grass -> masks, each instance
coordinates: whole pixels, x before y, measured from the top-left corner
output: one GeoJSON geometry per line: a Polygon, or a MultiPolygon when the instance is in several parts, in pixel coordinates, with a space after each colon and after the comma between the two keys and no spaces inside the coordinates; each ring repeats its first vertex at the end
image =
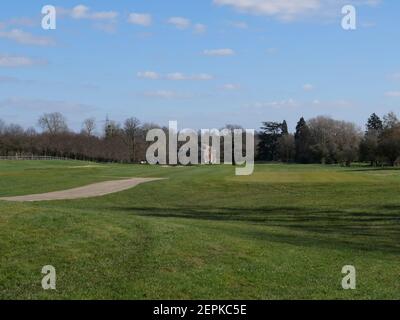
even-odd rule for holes
{"type": "Polygon", "coordinates": [[[36,203],[12,203],[0,201],[0,299],[400,299],[400,171],[387,169],[374,170],[366,167],[343,168],[334,166],[270,165],[257,165],[252,176],[236,177],[232,166],[175,167],[171,168],[123,165],[97,165],[79,162],[0,162],[0,197],[61,190],[95,182],[132,177],[164,177],[169,179],[142,185],[126,191],[98,198],[36,203]],[[57,290],[49,292],[41,288],[41,267],[51,264],[57,269],[57,290]],[[346,291],[341,288],[342,266],[351,264],[357,268],[357,290],[346,291]]]}

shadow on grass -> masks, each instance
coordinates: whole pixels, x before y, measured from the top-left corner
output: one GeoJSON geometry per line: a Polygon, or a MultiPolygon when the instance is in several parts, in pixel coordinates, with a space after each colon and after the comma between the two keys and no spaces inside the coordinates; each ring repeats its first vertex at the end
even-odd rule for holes
{"type": "Polygon", "coordinates": [[[365,168],[350,169],[346,171],[353,172],[361,172],[378,171],[400,171],[400,167],[363,167],[365,168]]]}
{"type": "Polygon", "coordinates": [[[108,209],[121,212],[128,212],[132,214],[145,217],[185,219],[213,221],[229,221],[243,222],[262,226],[288,228],[286,233],[283,228],[275,231],[262,231],[258,228],[233,228],[225,232],[235,232],[237,236],[244,236],[261,240],[265,240],[303,246],[321,247],[333,249],[340,249],[344,247],[351,249],[373,251],[382,251],[400,254],[400,205],[386,205],[381,207],[371,208],[366,210],[354,209],[315,209],[304,207],[294,207],[288,206],[278,207],[274,206],[254,208],[212,208],[192,206],[172,208],[148,207],[113,207],[108,209]]]}

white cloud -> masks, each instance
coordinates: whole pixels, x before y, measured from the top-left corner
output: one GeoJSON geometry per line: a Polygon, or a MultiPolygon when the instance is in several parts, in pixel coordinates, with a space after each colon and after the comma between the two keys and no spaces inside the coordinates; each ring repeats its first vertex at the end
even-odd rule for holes
{"type": "Polygon", "coordinates": [[[211,80],[214,78],[212,75],[204,73],[191,75],[187,75],[180,72],[171,73],[164,75],[162,75],[156,72],[152,71],[145,71],[143,72],[138,72],[137,75],[140,78],[155,80],[161,79],[175,81],[189,81],[193,80],[198,81],[206,81],[211,80]]]}
{"type": "Polygon", "coordinates": [[[28,45],[45,46],[49,46],[54,44],[54,42],[51,38],[45,37],[41,37],[32,35],[31,33],[25,32],[19,29],[13,29],[9,31],[0,31],[0,38],[5,38],[16,42],[20,44],[28,45]]]}
{"type": "Polygon", "coordinates": [[[385,95],[387,97],[400,97],[400,91],[388,91],[390,92],[386,92],[385,95]]]}
{"type": "Polygon", "coordinates": [[[238,84],[227,83],[229,84],[225,84],[221,87],[225,90],[232,91],[234,91],[238,90],[242,87],[238,84]]]}
{"type": "Polygon", "coordinates": [[[140,78],[155,80],[160,78],[160,75],[158,73],[151,71],[144,71],[142,72],[138,72],[137,75],[140,78]]]}
{"type": "Polygon", "coordinates": [[[219,49],[205,50],[203,52],[204,55],[211,56],[231,56],[235,54],[234,50],[227,48],[223,49],[219,49]]]}
{"type": "Polygon", "coordinates": [[[146,27],[151,26],[152,24],[152,17],[150,14],[140,13],[131,13],[129,16],[128,21],[129,23],[139,25],[146,27]]]}
{"type": "Polygon", "coordinates": [[[177,81],[188,80],[196,80],[203,81],[212,80],[214,76],[207,74],[188,75],[187,75],[180,73],[171,73],[166,76],[166,79],[171,80],[177,81]]]}
{"type": "Polygon", "coordinates": [[[310,84],[304,84],[303,86],[303,90],[306,91],[310,91],[314,90],[314,85],[310,84]]]}
{"type": "Polygon", "coordinates": [[[279,50],[276,48],[270,47],[272,48],[269,48],[266,50],[267,54],[274,54],[279,50]]]}
{"type": "Polygon", "coordinates": [[[283,21],[291,21],[303,16],[314,16],[318,15],[319,17],[330,16],[336,16],[340,14],[340,8],[346,4],[376,6],[382,1],[380,0],[213,0],[213,3],[220,6],[229,6],[240,12],[274,17],[283,21]]]}
{"type": "Polygon", "coordinates": [[[195,34],[204,34],[207,30],[207,26],[203,24],[199,23],[192,24],[191,20],[188,19],[183,17],[170,17],[167,22],[170,24],[174,26],[178,29],[183,30],[192,29],[195,34]]]}
{"type": "Polygon", "coordinates": [[[231,6],[237,10],[253,14],[260,15],[275,16],[281,19],[286,20],[290,20],[297,16],[297,15],[306,13],[311,10],[318,10],[320,7],[320,0],[214,0],[214,3],[221,6],[231,6]]]}
{"type": "Polygon", "coordinates": [[[190,27],[191,25],[191,21],[188,19],[181,17],[171,17],[168,21],[168,23],[174,25],[176,28],[181,29],[186,29],[190,27]]]}
{"type": "Polygon", "coordinates": [[[44,60],[38,60],[23,56],[16,56],[6,55],[0,54],[0,67],[11,67],[9,68],[16,67],[27,67],[35,65],[42,65],[48,63],[44,60]]]}
{"type": "Polygon", "coordinates": [[[113,20],[117,18],[118,16],[118,12],[112,11],[93,11],[88,7],[84,5],[80,4],[71,9],[72,10],[66,9],[62,9],[62,13],[68,13],[71,18],[76,19],[102,20],[113,20]]]}
{"type": "Polygon", "coordinates": [[[171,73],[166,76],[167,79],[169,80],[178,81],[183,80],[187,80],[187,78],[184,74],[180,73],[176,72],[178,73],[171,73]]]}

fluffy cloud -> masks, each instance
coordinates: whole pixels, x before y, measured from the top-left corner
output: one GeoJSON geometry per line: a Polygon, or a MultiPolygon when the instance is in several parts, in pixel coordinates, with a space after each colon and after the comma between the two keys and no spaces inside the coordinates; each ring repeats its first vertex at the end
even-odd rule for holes
{"type": "Polygon", "coordinates": [[[312,10],[314,11],[320,9],[320,0],[214,0],[214,3],[221,6],[230,6],[242,12],[253,13],[251,14],[261,15],[276,16],[282,19],[286,20],[290,20],[296,16],[312,10]]]}
{"type": "Polygon", "coordinates": [[[58,8],[57,12],[64,15],[67,15],[74,19],[84,19],[95,20],[106,21],[115,20],[118,16],[118,12],[112,11],[93,11],[88,7],[84,5],[80,4],[71,9],[68,9],[58,8]]]}
{"type": "Polygon", "coordinates": [[[188,80],[196,80],[203,81],[212,80],[213,78],[213,76],[208,74],[201,74],[191,75],[187,75],[180,73],[171,73],[166,76],[166,79],[171,80],[177,81],[188,80]]]}
{"type": "Polygon", "coordinates": [[[170,17],[167,22],[172,25],[176,27],[178,29],[183,30],[192,29],[195,34],[203,34],[207,31],[207,26],[203,24],[200,23],[192,24],[191,20],[181,17],[170,17]]]}
{"type": "Polygon", "coordinates": [[[168,23],[174,25],[176,28],[181,29],[186,29],[190,27],[191,25],[191,21],[188,19],[181,17],[171,17],[168,21],[168,23]]]}
{"type": "Polygon", "coordinates": [[[40,37],[32,35],[31,33],[25,32],[19,29],[13,29],[9,31],[0,31],[0,38],[3,38],[11,40],[16,42],[20,44],[28,45],[45,46],[49,46],[54,44],[54,42],[51,38],[45,37],[40,37]]]}
{"type": "Polygon", "coordinates": [[[376,6],[382,1],[378,0],[213,0],[214,4],[221,6],[229,6],[240,12],[248,13],[256,15],[262,15],[275,17],[279,19],[279,20],[290,21],[294,20],[302,16],[313,15],[317,14],[321,16],[332,15],[337,15],[341,11],[337,9],[346,4],[376,6]]]}
{"type": "Polygon", "coordinates": [[[219,49],[205,50],[203,52],[204,55],[211,56],[231,56],[235,54],[234,50],[227,48],[223,49],[219,49]]]}
{"type": "Polygon", "coordinates": [[[131,13],[129,16],[128,21],[129,23],[143,26],[147,27],[151,25],[152,23],[152,17],[150,14],[138,13],[131,13]]]}
{"type": "Polygon", "coordinates": [[[36,60],[28,57],[22,56],[16,56],[6,55],[0,54],[0,67],[11,67],[9,68],[18,67],[27,67],[35,65],[39,65],[46,64],[47,62],[43,60],[36,60]]]}

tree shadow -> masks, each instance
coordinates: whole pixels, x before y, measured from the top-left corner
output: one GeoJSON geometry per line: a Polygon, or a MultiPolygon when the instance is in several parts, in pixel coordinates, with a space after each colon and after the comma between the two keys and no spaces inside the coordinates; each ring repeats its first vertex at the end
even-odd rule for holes
{"type": "Polygon", "coordinates": [[[369,251],[382,251],[400,254],[400,205],[385,205],[365,210],[357,209],[333,209],[329,208],[323,209],[315,209],[307,207],[281,206],[268,206],[253,208],[241,208],[192,206],[163,208],[154,206],[148,207],[139,206],[135,207],[114,207],[108,208],[115,211],[124,212],[144,217],[185,219],[233,222],[243,222],[263,226],[287,228],[287,233],[278,228],[276,232],[262,231],[258,228],[233,228],[228,232],[236,232],[238,236],[245,236],[253,238],[304,246],[321,247],[332,249],[345,247],[353,249],[369,251]]]}

